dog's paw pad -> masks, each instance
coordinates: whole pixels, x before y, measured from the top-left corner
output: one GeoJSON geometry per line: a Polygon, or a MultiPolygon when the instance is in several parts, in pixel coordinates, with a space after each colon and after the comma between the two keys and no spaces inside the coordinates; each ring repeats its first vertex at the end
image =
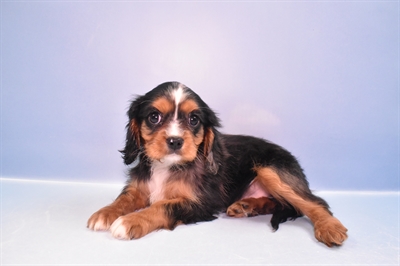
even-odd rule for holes
{"type": "Polygon", "coordinates": [[[239,201],[232,204],[232,205],[228,207],[226,214],[231,217],[236,217],[236,218],[253,216],[256,214],[254,213],[253,212],[253,208],[247,202],[243,201],[239,201]]]}

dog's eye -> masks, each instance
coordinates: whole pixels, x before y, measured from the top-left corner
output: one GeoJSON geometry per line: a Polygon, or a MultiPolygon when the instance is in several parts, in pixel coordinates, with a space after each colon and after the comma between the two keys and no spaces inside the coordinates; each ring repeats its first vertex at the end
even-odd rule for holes
{"type": "Polygon", "coordinates": [[[154,113],[151,113],[148,117],[149,122],[156,125],[157,123],[158,125],[161,121],[161,114],[157,112],[152,112],[154,113]]]}
{"type": "Polygon", "coordinates": [[[198,125],[200,121],[198,116],[194,114],[190,114],[189,119],[189,124],[194,127],[198,125]]]}

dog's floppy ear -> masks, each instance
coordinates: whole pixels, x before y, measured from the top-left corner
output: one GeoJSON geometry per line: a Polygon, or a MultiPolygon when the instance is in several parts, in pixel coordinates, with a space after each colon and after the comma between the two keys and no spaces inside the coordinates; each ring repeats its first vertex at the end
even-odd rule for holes
{"type": "Polygon", "coordinates": [[[219,167],[214,157],[214,155],[213,151],[215,147],[214,146],[215,135],[212,129],[211,128],[207,128],[205,133],[204,140],[204,156],[205,156],[207,160],[207,164],[208,168],[211,172],[211,173],[216,174],[218,171],[219,167]]]}
{"type": "Polygon", "coordinates": [[[120,151],[123,155],[124,163],[128,165],[135,161],[137,157],[142,149],[140,135],[140,122],[139,118],[140,104],[142,103],[143,97],[139,97],[132,102],[127,114],[129,118],[129,121],[126,127],[127,132],[126,135],[126,142],[124,150],[120,151]]]}
{"type": "Polygon", "coordinates": [[[206,116],[206,120],[204,124],[205,128],[204,141],[204,156],[206,157],[208,165],[208,169],[215,175],[218,171],[219,167],[218,162],[220,157],[222,153],[222,148],[218,142],[219,134],[220,134],[216,128],[221,126],[219,118],[216,115],[211,109],[207,107],[203,110],[206,116]]]}

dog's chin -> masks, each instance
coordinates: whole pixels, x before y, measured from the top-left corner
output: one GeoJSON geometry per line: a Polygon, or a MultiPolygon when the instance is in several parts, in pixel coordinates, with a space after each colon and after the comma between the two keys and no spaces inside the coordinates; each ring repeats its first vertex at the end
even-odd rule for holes
{"type": "Polygon", "coordinates": [[[160,159],[159,162],[165,165],[171,165],[178,164],[182,163],[183,159],[181,155],[174,153],[170,153],[172,154],[169,154],[160,159]]]}

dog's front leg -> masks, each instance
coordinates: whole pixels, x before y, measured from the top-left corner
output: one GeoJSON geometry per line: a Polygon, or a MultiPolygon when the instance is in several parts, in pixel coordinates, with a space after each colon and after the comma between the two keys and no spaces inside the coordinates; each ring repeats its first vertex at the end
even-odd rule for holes
{"type": "Polygon", "coordinates": [[[182,199],[172,199],[170,200],[162,200],[151,205],[147,208],[140,211],[128,214],[120,217],[111,225],[110,230],[112,234],[115,238],[128,240],[140,238],[153,231],[160,229],[167,229],[171,230],[182,223],[175,218],[171,207],[182,204],[186,200],[182,199]]]}
{"type": "Polygon", "coordinates": [[[119,217],[143,208],[147,207],[149,203],[149,196],[147,190],[147,186],[133,182],[126,186],[116,200],[111,204],[102,208],[93,214],[89,219],[87,223],[87,227],[92,230],[98,231],[103,230],[108,230],[113,222],[119,217]]]}

